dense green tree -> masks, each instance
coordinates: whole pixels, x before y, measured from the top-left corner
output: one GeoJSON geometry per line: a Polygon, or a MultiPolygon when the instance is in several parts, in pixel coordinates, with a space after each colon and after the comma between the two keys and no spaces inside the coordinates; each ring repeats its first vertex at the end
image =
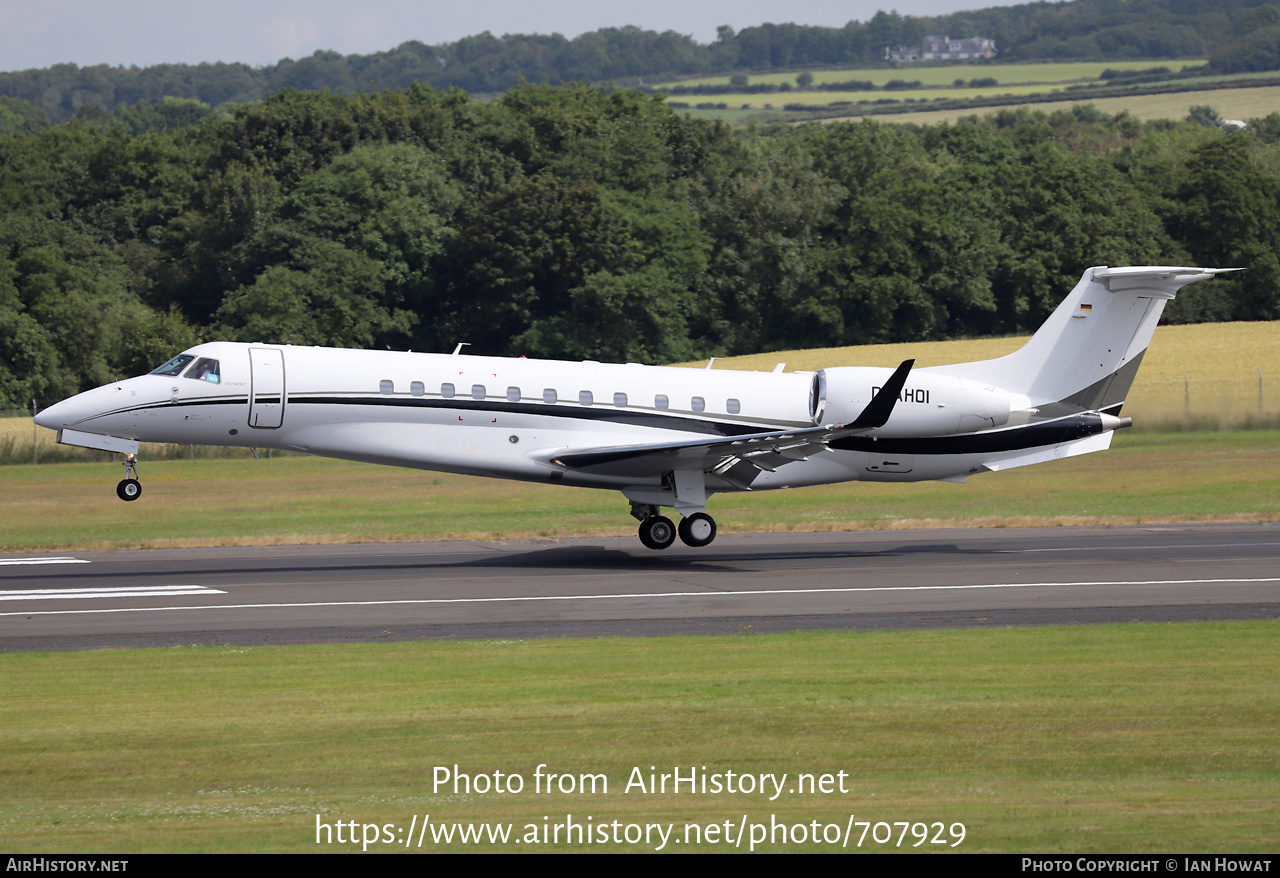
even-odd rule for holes
{"type": "MultiPolygon", "coordinates": [[[[927,128],[871,122],[739,131],[678,115],[657,98],[633,90],[527,83],[486,103],[424,84],[378,95],[288,91],[231,113],[209,112],[189,102],[91,112],[46,130],[0,135],[0,406],[47,400],[148,367],[202,337],[446,351],[466,340],[475,352],[656,361],[782,348],[1030,331],[1090,264],[1158,263],[1246,266],[1250,271],[1193,288],[1166,311],[1171,321],[1280,317],[1280,148],[1269,116],[1237,132],[1183,122],[1143,123],[1086,106],[1051,114],[1017,111],[927,128]],[[167,112],[203,117],[166,125],[167,112]]],[[[473,45],[475,63],[517,42],[531,52],[559,52],[560,42],[490,39],[473,45]]],[[[653,35],[624,28],[604,41],[641,56],[653,35]]],[[[430,57],[421,45],[395,57],[430,57]]],[[[795,52],[809,44],[799,28],[795,52]]]]}
{"type": "Polygon", "coordinates": [[[1236,73],[1280,70],[1280,23],[1249,31],[1215,49],[1210,55],[1209,60],[1214,70],[1224,73],[1236,73]]]}
{"type": "Polygon", "coordinates": [[[822,174],[797,138],[783,137],[754,140],[733,156],[723,156],[707,182],[706,201],[700,205],[704,227],[712,246],[706,281],[717,307],[702,314],[697,333],[714,341],[716,351],[772,350],[784,344],[778,333],[809,271],[807,259],[817,242],[817,235],[843,193],[839,183],[822,174]]]}
{"type": "Polygon", "coordinates": [[[143,374],[166,362],[177,353],[197,344],[202,340],[198,331],[175,308],[165,312],[149,310],[123,327],[121,341],[121,355],[118,360],[118,368],[122,374],[131,376],[143,374]]]}
{"type": "Polygon", "coordinates": [[[50,391],[53,376],[58,369],[58,356],[48,333],[35,317],[28,313],[18,288],[18,268],[9,257],[0,257],[0,408],[26,407],[34,400],[43,405],[57,400],[50,391]]]}
{"type": "Polygon", "coordinates": [[[559,314],[571,306],[571,291],[583,285],[587,277],[602,272],[626,273],[640,264],[640,257],[628,239],[624,214],[607,200],[600,187],[589,181],[566,183],[544,174],[512,184],[460,213],[459,237],[450,254],[454,282],[446,300],[441,329],[453,329],[456,341],[469,341],[476,353],[542,353],[534,350],[511,351],[511,341],[535,322],[559,314]]]}
{"type": "Polygon", "coordinates": [[[25,100],[12,97],[0,97],[0,136],[16,134],[35,134],[48,128],[51,124],[48,113],[25,100]]]}
{"type": "Polygon", "coordinates": [[[386,269],[381,263],[330,240],[311,240],[295,255],[290,265],[272,265],[250,283],[228,294],[215,316],[214,333],[229,340],[349,347],[376,347],[385,338],[406,336],[414,323],[413,313],[381,304],[387,286],[386,269]]]}
{"type": "Polygon", "coordinates": [[[1249,271],[1214,282],[1214,293],[1231,301],[1228,312],[1234,319],[1269,320],[1280,319],[1280,181],[1262,172],[1249,158],[1249,137],[1227,135],[1208,142],[1193,150],[1177,192],[1177,206],[1168,218],[1172,231],[1185,245],[1197,264],[1219,267],[1244,267],[1249,271]]]}
{"type": "MultiPolygon", "coordinates": [[[[123,345],[124,330],[149,313],[132,288],[132,279],[121,259],[109,248],[63,221],[27,215],[7,214],[0,221],[0,301],[10,374],[5,380],[10,392],[60,398],[120,376],[126,355],[123,345]]],[[[10,398],[7,405],[25,402],[10,398]]]]}

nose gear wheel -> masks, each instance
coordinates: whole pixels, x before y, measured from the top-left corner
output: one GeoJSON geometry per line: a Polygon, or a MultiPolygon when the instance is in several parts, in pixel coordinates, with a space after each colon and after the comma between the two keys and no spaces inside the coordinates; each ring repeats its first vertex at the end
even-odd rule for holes
{"type": "Polygon", "coordinates": [[[137,477],[136,456],[132,454],[127,454],[124,461],[125,479],[119,482],[116,489],[117,494],[120,499],[126,501],[132,501],[141,496],[142,487],[137,477]]]}

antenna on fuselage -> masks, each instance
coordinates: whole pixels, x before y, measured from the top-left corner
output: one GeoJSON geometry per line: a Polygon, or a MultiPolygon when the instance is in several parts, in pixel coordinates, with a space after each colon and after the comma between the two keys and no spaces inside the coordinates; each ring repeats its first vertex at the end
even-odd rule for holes
{"type": "Polygon", "coordinates": [[[456,356],[460,354],[464,346],[470,346],[470,343],[459,342],[453,351],[452,355],[456,356]]]}

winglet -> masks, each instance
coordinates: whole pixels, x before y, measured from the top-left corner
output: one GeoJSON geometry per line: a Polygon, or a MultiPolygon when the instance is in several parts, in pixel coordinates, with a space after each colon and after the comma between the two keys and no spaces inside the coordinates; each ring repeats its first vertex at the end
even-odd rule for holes
{"type": "Polygon", "coordinates": [[[915,363],[914,359],[903,361],[884,386],[883,385],[853,423],[845,425],[845,429],[874,429],[883,426],[889,419],[902,391],[909,373],[915,363]]]}

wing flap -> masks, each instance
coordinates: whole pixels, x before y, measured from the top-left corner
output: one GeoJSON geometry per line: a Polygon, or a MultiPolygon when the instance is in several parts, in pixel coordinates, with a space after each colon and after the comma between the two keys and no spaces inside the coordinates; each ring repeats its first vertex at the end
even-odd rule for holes
{"type": "MultiPolygon", "coordinates": [[[[715,466],[725,457],[749,459],[750,454],[766,454],[782,449],[809,447],[819,450],[826,450],[825,440],[840,428],[814,427],[799,430],[750,434],[729,439],[695,440],[565,451],[557,454],[551,463],[573,469],[584,469],[625,463],[642,459],[650,459],[663,462],[662,471],[669,470],[678,462],[692,466],[698,462],[707,468],[715,466]]],[[[655,471],[653,466],[645,466],[645,471],[655,471]]]]}

